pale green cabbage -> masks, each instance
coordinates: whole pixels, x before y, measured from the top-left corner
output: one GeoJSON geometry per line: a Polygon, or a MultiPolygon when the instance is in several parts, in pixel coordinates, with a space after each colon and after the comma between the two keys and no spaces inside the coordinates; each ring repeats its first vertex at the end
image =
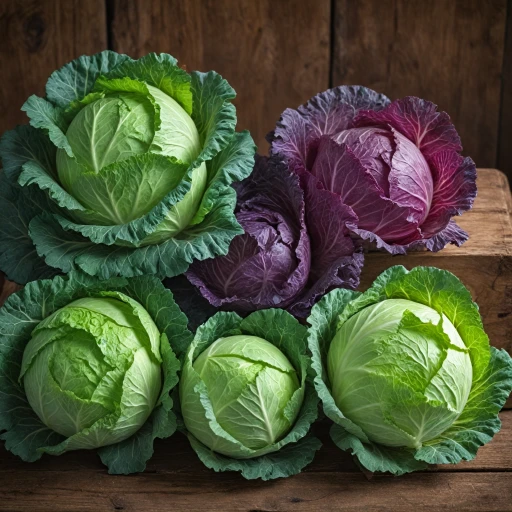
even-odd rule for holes
{"type": "Polygon", "coordinates": [[[317,414],[318,399],[308,373],[310,359],[307,353],[306,328],[284,310],[271,309],[255,312],[243,319],[234,313],[219,312],[199,327],[189,348],[177,353],[184,359],[179,387],[180,397],[180,410],[190,443],[204,464],[216,471],[240,471],[246,479],[260,478],[265,480],[283,477],[298,473],[309,463],[320,446],[320,441],[308,434],[317,414]]]}
{"type": "Polygon", "coordinates": [[[161,377],[160,334],[155,324],[141,305],[123,294],[111,294],[103,292],[101,297],[81,298],[60,309],[39,323],[24,351],[20,378],[23,382],[28,402],[45,425],[67,438],[67,450],[81,448],[95,448],[119,442],[131,436],[144,424],[154,407],[161,388],[161,377]]]}
{"type": "Polygon", "coordinates": [[[472,367],[467,348],[452,323],[444,315],[440,331],[434,332],[427,328],[423,331],[401,325],[403,318],[417,319],[421,322],[439,324],[440,316],[434,309],[412,301],[401,299],[387,299],[364,309],[348,319],[339,329],[331,343],[327,358],[327,366],[332,394],[337,406],[347,417],[361,428],[370,440],[385,445],[419,449],[423,444],[444,432],[458,417],[465,407],[472,384],[472,367]]]}
{"type": "MultiPolygon", "coordinates": [[[[137,155],[152,154],[172,157],[189,166],[200,155],[201,145],[198,131],[189,114],[170,96],[155,87],[126,79],[115,80],[101,82],[105,90],[99,100],[96,93],[92,93],[84,100],[89,102],[78,113],[70,123],[66,136],[72,151],[72,157],[63,147],[57,150],[56,163],[59,180],[65,190],[94,215],[96,222],[107,225],[126,224],[146,214],[164,198],[183,179],[183,172],[172,168],[146,173],[143,180],[127,180],[122,187],[106,189],[110,173],[117,172],[116,163],[132,158],[131,164],[137,167],[137,155]],[[131,87],[138,92],[123,92],[131,87]]],[[[207,175],[205,162],[201,162],[191,173],[190,190],[167,213],[165,218],[152,233],[139,242],[139,246],[161,242],[177,234],[189,224],[197,211],[206,187],[207,175]]],[[[116,240],[116,245],[130,245],[127,241],[116,240]]],[[[88,217],[84,215],[83,220],[87,223],[88,217]]]]}
{"type": "Polygon", "coordinates": [[[170,391],[177,383],[180,364],[171,346],[189,346],[191,339],[186,318],[175,303],[172,295],[157,278],[147,276],[129,279],[119,278],[103,281],[81,274],[71,273],[64,277],[31,282],[22,290],[12,295],[0,310],[0,391],[0,439],[4,440],[6,448],[28,462],[37,461],[43,454],[58,455],[76,449],[95,449],[111,473],[129,473],[142,471],[153,452],[153,439],[170,437],[177,427],[170,391]]]}
{"type": "Polygon", "coordinates": [[[4,134],[0,140],[0,154],[3,170],[0,174],[0,199],[6,206],[0,213],[0,269],[12,280],[20,283],[77,270],[106,279],[117,276],[156,275],[161,278],[182,274],[194,260],[202,260],[226,253],[233,238],[244,232],[235,217],[236,193],[231,184],[248,176],[252,171],[256,147],[248,131],[236,133],[235,91],[218,73],[185,72],[171,55],[151,53],[137,60],[110,50],[91,56],[82,56],[52,73],[47,83],[45,97],[31,96],[22,107],[31,122],[4,134]]]}
{"type": "Polygon", "coordinates": [[[474,458],[479,447],[489,442],[500,427],[498,413],[512,390],[512,360],[507,352],[490,346],[476,305],[464,285],[450,272],[428,267],[417,267],[409,272],[402,266],[394,266],[382,273],[365,293],[341,289],[332,290],[313,308],[309,319],[309,345],[312,355],[312,367],[316,374],[314,382],[325,413],[334,423],[330,435],[337,446],[354,454],[363,467],[371,471],[389,471],[396,475],[427,468],[429,464],[456,463],[474,458]]]}
{"type": "MultiPolygon", "coordinates": [[[[291,428],[301,407],[303,395],[299,399],[291,400],[300,387],[295,369],[281,351],[269,342],[256,336],[239,335],[218,339],[193,362],[193,370],[205,385],[217,422],[230,435],[243,445],[255,451],[248,456],[256,456],[259,450],[265,450],[281,439],[291,428]]],[[[180,388],[182,412],[187,429],[201,442],[215,451],[234,458],[242,458],[247,455],[231,444],[225,442],[210,429],[204,418],[204,411],[198,394],[194,393],[190,386],[195,385],[196,379],[190,373],[190,367],[186,366],[180,388]]]]}

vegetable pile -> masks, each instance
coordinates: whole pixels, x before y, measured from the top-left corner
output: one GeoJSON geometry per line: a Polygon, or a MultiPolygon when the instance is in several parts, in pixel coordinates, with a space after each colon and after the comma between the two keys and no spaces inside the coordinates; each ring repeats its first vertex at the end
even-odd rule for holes
{"type": "Polygon", "coordinates": [[[439,464],[471,460],[500,428],[498,413],[512,390],[512,358],[491,346],[470,293],[452,273],[429,267],[390,267],[363,293],[357,291],[365,251],[372,247],[400,255],[412,249],[441,250],[447,243],[461,244],[469,237],[451,218],[471,208],[476,193],[474,161],[461,156],[461,142],[448,116],[431,103],[414,97],[394,101],[363,87],[340,87],[321,93],[296,110],[286,109],[271,136],[270,156],[257,156],[249,132],[235,132],[234,90],[216,73],[185,72],[169,54],[150,54],[138,60],[108,51],[73,61],[51,75],[44,98],[30,97],[23,107],[31,122],[3,135],[0,144],[3,171],[0,176],[0,270],[26,288],[12,295],[0,310],[0,437],[8,449],[26,461],[79,449],[95,449],[111,474],[144,471],[156,438],[169,438],[179,429],[204,465],[216,471],[239,471],[245,478],[266,480],[298,474],[311,461],[322,444],[312,433],[321,403],[336,446],[353,454],[369,471],[388,471],[397,475],[439,464]]]}

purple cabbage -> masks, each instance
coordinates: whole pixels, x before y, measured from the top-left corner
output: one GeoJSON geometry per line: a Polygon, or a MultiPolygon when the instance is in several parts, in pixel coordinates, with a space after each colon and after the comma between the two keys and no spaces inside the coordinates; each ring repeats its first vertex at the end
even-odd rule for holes
{"type": "Polygon", "coordinates": [[[448,115],[438,111],[433,103],[414,97],[408,97],[392,102],[382,94],[360,86],[342,86],[321,93],[296,110],[290,109],[285,110],[274,132],[270,133],[271,154],[287,163],[289,169],[328,196],[338,198],[337,208],[333,201],[332,215],[347,215],[347,207],[356,219],[348,224],[353,235],[373,243],[393,254],[403,254],[409,249],[423,247],[436,252],[450,242],[460,246],[469,236],[451,218],[471,209],[476,193],[476,168],[472,159],[462,157],[460,139],[448,115]]]}
{"type": "Polygon", "coordinates": [[[236,218],[246,232],[234,238],[227,255],[194,263],[186,274],[189,280],[213,306],[242,312],[273,307],[286,308],[295,316],[305,317],[318,297],[334,287],[354,288],[358,286],[363,257],[350,235],[347,224],[355,222],[356,218],[352,211],[341,202],[339,196],[318,188],[318,181],[311,176],[305,175],[300,177],[289,172],[284,164],[265,157],[257,157],[254,170],[250,177],[236,185],[237,195],[236,218]]]}

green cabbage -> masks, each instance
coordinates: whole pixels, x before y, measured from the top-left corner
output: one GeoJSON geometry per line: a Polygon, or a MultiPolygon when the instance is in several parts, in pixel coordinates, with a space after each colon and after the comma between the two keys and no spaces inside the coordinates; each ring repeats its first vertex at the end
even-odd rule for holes
{"type": "Polygon", "coordinates": [[[180,388],[181,408],[185,423],[189,432],[205,445],[219,453],[236,458],[253,457],[258,450],[264,450],[278,441],[289,431],[295,421],[303,401],[304,390],[300,387],[295,369],[281,351],[265,340],[256,336],[238,335],[219,339],[199,355],[193,364],[194,374],[198,374],[206,387],[216,419],[225,431],[244,446],[254,451],[246,455],[235,445],[228,443],[224,446],[221,439],[209,429],[203,420],[204,415],[200,397],[189,387],[196,382],[188,365],[185,370],[180,388]],[[300,390],[300,396],[292,401],[293,395],[300,390]]]}
{"type": "Polygon", "coordinates": [[[3,135],[0,145],[4,171],[1,176],[0,196],[9,207],[0,213],[0,226],[4,234],[0,243],[0,267],[11,279],[19,283],[74,270],[107,278],[118,275],[127,277],[152,274],[162,277],[182,274],[194,259],[203,259],[226,253],[232,237],[243,232],[233,214],[237,196],[230,184],[247,176],[253,168],[255,146],[248,132],[235,133],[236,115],[231,100],[236,96],[230,85],[215,72],[187,74],[169,54],[150,54],[138,60],[107,51],[90,57],[81,57],[53,73],[47,83],[46,98],[31,96],[23,105],[32,126],[21,126],[3,135]]]}
{"type": "Polygon", "coordinates": [[[418,267],[409,272],[398,266],[389,269],[379,276],[371,288],[363,293],[340,289],[330,292],[313,309],[310,317],[309,342],[315,373],[315,385],[325,412],[336,423],[331,430],[331,437],[339,447],[356,455],[362,465],[371,471],[388,471],[398,474],[425,468],[427,464],[456,463],[474,458],[479,447],[488,442],[500,428],[498,413],[512,390],[512,359],[505,351],[491,348],[477,309],[468,291],[453,274],[434,268],[418,267]]]}
{"type": "Polygon", "coordinates": [[[306,328],[285,311],[274,308],[253,313],[243,320],[234,313],[218,313],[199,328],[193,342],[185,353],[180,386],[180,409],[191,445],[204,463],[217,471],[239,470],[246,479],[261,478],[265,480],[296,474],[311,461],[320,443],[308,434],[311,425],[316,418],[318,399],[308,375],[309,359],[306,352],[306,328]]]}
{"type": "Polygon", "coordinates": [[[191,340],[186,318],[176,305],[170,292],[154,277],[99,281],[95,278],[71,273],[65,278],[30,283],[21,291],[11,296],[0,312],[0,343],[3,349],[0,355],[0,387],[5,392],[0,395],[0,431],[6,430],[0,437],[6,441],[6,448],[27,461],[37,460],[44,453],[56,455],[76,449],[96,449],[111,473],[126,473],[142,471],[153,450],[153,440],[170,436],[176,430],[176,421],[169,392],[177,383],[179,363],[169,343],[187,346],[191,340]]]}

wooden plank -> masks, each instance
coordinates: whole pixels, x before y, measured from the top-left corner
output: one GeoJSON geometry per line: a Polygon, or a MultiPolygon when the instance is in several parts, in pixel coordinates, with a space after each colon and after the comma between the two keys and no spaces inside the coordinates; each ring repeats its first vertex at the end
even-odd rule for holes
{"type": "Polygon", "coordinates": [[[107,36],[104,0],[89,0],[85,2],[78,0],[1,0],[0,5],[0,72],[3,82],[0,92],[0,134],[18,124],[27,123],[26,115],[20,109],[25,100],[32,94],[44,95],[44,90],[47,79],[52,72],[66,63],[83,54],[93,54],[106,48],[107,36]]]}
{"type": "Polygon", "coordinates": [[[461,136],[466,154],[471,155],[479,166],[495,166],[497,146],[500,103],[500,85],[503,57],[506,10],[506,0],[457,0],[410,1],[406,0],[336,0],[334,14],[333,85],[346,84],[362,84],[389,95],[393,99],[409,95],[415,95],[433,101],[450,114],[461,136]]]}
{"type": "Polygon", "coordinates": [[[156,0],[152,2],[141,0],[112,0],[112,43],[115,50],[137,57],[151,51],[166,52],[175,56],[189,70],[197,69],[202,71],[215,70],[224,76],[237,91],[238,129],[250,129],[262,153],[267,153],[267,144],[264,139],[267,132],[273,129],[282,111],[287,107],[296,107],[329,86],[330,34],[330,0],[261,0],[257,2],[250,0],[233,1],[229,0],[190,0],[186,2],[178,0],[156,0]]]}
{"type": "Polygon", "coordinates": [[[392,256],[383,252],[374,252],[367,255],[361,278],[361,289],[366,289],[381,272],[393,265],[403,265],[409,269],[419,265],[434,266],[451,271],[460,278],[470,290],[474,299],[479,305],[485,328],[493,345],[504,348],[512,354],[512,230],[510,202],[510,190],[505,176],[497,170],[479,169],[478,178],[479,193],[472,211],[466,213],[457,219],[458,224],[469,232],[471,238],[460,247],[450,246],[437,253],[423,252],[411,253],[405,256],[392,256]]]}
{"type": "Polygon", "coordinates": [[[359,511],[374,510],[394,512],[462,510],[469,511],[512,511],[512,472],[485,473],[418,473],[398,477],[379,475],[368,481],[362,473],[303,473],[294,477],[270,482],[246,481],[236,474],[215,474],[209,471],[194,473],[184,472],[171,474],[164,472],[142,474],[136,477],[124,476],[110,476],[97,472],[80,470],[46,473],[31,471],[3,483],[0,489],[0,507],[11,512],[31,510],[54,512],[71,511],[75,512],[112,510],[158,512],[163,510],[196,511],[321,511],[359,511]]]}
{"type": "Polygon", "coordinates": [[[506,34],[502,75],[501,100],[500,119],[498,149],[498,166],[508,177],[512,183],[512,83],[512,0],[508,0],[507,6],[506,34]]]}

